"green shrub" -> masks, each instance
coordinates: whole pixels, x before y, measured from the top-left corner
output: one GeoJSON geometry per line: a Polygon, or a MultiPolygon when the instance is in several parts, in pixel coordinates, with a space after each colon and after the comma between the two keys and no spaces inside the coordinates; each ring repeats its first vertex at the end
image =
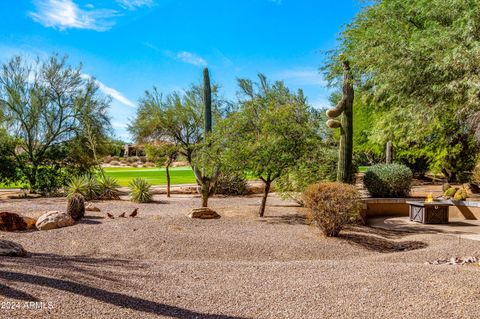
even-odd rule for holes
{"type": "Polygon", "coordinates": [[[298,165],[292,168],[278,179],[275,183],[275,187],[281,198],[293,200],[302,205],[304,205],[303,200],[303,193],[308,186],[315,183],[329,181],[334,181],[336,178],[338,155],[338,150],[327,148],[319,148],[314,152],[305,155],[298,165]]]}
{"type": "Polygon", "coordinates": [[[30,185],[30,188],[34,191],[43,195],[50,196],[59,195],[59,189],[65,186],[69,178],[67,171],[59,167],[53,166],[43,166],[38,168],[36,174],[36,180],[35,185],[30,185]]]}
{"type": "Polygon", "coordinates": [[[130,194],[130,198],[132,202],[141,203],[147,203],[152,201],[153,196],[150,189],[151,185],[145,179],[141,178],[136,178],[129,183],[129,187],[131,192],[130,194]]]}
{"type": "Polygon", "coordinates": [[[120,199],[119,195],[119,191],[118,188],[120,187],[118,183],[117,179],[114,178],[109,176],[102,176],[98,179],[99,191],[99,199],[106,200],[115,200],[120,199]]]}
{"type": "Polygon", "coordinates": [[[246,194],[247,190],[247,182],[245,178],[242,174],[234,173],[221,173],[216,183],[215,193],[225,195],[237,196],[246,194]]]}
{"type": "Polygon", "coordinates": [[[352,185],[334,182],[328,182],[310,185],[304,193],[304,198],[305,206],[310,209],[312,221],[320,228],[325,236],[330,237],[337,237],[345,225],[355,220],[359,217],[359,213],[361,209],[361,198],[357,189],[352,185]]]}
{"type": "Polygon", "coordinates": [[[364,185],[372,197],[388,198],[389,197],[405,197],[410,193],[412,178],[413,177],[412,172],[407,166],[399,164],[378,164],[370,167],[366,172],[364,178],[364,185]]]}

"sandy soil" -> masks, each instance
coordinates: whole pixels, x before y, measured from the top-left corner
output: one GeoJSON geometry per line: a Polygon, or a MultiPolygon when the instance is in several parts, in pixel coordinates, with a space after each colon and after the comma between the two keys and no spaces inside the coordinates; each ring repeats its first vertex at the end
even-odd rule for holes
{"type": "MultiPolygon", "coordinates": [[[[71,227],[42,232],[0,233],[1,238],[20,242],[32,255],[28,258],[0,258],[0,318],[153,318],[162,317],[185,318],[473,318],[480,312],[479,265],[461,266],[429,265],[425,262],[447,257],[480,256],[480,243],[444,234],[395,231],[356,226],[349,229],[339,239],[326,239],[320,236],[318,230],[306,222],[302,209],[273,197],[269,202],[266,219],[256,218],[256,212],[260,199],[256,196],[237,198],[213,198],[210,205],[224,217],[217,220],[192,220],[185,217],[191,208],[196,207],[201,199],[190,195],[179,195],[167,200],[164,196],[156,196],[157,203],[137,205],[124,201],[94,203],[103,210],[97,214],[89,212],[83,221],[71,227]],[[107,212],[117,216],[124,211],[129,212],[137,207],[141,213],[135,218],[106,218],[107,212]]],[[[64,209],[65,199],[39,199],[0,200],[0,211],[11,211],[34,217],[39,216],[43,211],[64,209]]]]}

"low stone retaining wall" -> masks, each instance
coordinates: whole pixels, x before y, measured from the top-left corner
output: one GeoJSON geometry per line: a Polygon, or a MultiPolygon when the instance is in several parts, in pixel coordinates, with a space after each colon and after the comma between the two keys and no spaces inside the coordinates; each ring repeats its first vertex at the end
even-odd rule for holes
{"type": "MultiPolygon", "coordinates": [[[[364,218],[370,218],[386,216],[409,216],[409,206],[405,201],[423,201],[425,198],[368,198],[363,200],[364,202],[364,218]]],[[[480,202],[472,201],[459,201],[457,202],[453,202],[453,206],[449,206],[449,218],[459,218],[469,220],[480,220],[480,202]]]]}

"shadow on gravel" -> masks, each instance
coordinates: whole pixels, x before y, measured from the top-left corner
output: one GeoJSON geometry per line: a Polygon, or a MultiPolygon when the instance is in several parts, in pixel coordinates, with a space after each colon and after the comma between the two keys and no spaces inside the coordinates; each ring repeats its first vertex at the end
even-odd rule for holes
{"type": "Polygon", "coordinates": [[[428,246],[426,243],[418,241],[398,241],[390,240],[374,235],[355,233],[342,233],[339,238],[345,240],[352,244],[360,246],[371,251],[382,253],[387,253],[402,252],[426,248],[428,246]]]}
{"type": "Polygon", "coordinates": [[[271,224],[279,224],[300,225],[309,225],[310,223],[308,219],[307,219],[305,215],[296,213],[298,214],[283,215],[273,216],[265,216],[259,219],[260,222],[271,224]]]}
{"type": "MultiPolygon", "coordinates": [[[[0,271],[0,278],[11,281],[30,284],[60,290],[114,305],[120,307],[148,313],[178,318],[201,318],[240,319],[241,317],[228,316],[211,314],[201,313],[190,310],[155,302],[115,292],[108,291],[72,281],[16,272],[6,271],[0,271]]],[[[9,296],[5,294],[4,289],[0,289],[0,295],[9,296]]]]}
{"type": "Polygon", "coordinates": [[[0,296],[2,296],[8,299],[13,299],[25,301],[39,301],[39,299],[30,294],[27,293],[10,287],[2,284],[0,284],[0,296]]]}

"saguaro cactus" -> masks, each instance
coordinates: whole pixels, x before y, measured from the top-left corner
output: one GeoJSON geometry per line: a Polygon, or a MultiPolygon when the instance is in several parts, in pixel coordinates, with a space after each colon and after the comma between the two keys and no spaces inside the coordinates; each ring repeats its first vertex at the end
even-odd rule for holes
{"type": "Polygon", "coordinates": [[[349,62],[345,60],[342,62],[344,71],[343,91],[343,95],[341,100],[336,107],[327,111],[327,115],[329,119],[327,122],[327,126],[333,129],[336,128],[340,128],[340,136],[339,155],[337,175],[337,182],[352,183],[353,181],[352,161],[353,145],[353,108],[354,96],[353,79],[349,62]],[[342,116],[340,121],[335,118],[342,116]]]}
{"type": "MultiPolygon", "coordinates": [[[[198,185],[199,184],[202,197],[202,207],[208,207],[208,200],[210,196],[214,194],[216,182],[218,178],[219,174],[219,170],[216,166],[213,170],[213,172],[210,177],[205,171],[205,169],[199,169],[195,164],[193,168],[198,185]]],[[[208,68],[204,68],[203,73],[203,77],[204,101],[205,105],[204,112],[204,129],[205,127],[204,137],[206,152],[208,152],[211,145],[207,143],[208,139],[208,135],[212,132],[212,105],[211,88],[209,72],[208,68]]]]}
{"type": "Polygon", "coordinates": [[[203,80],[204,98],[205,108],[204,112],[205,120],[205,138],[212,130],[212,107],[211,88],[209,72],[208,68],[204,68],[203,73],[203,80]]]}

